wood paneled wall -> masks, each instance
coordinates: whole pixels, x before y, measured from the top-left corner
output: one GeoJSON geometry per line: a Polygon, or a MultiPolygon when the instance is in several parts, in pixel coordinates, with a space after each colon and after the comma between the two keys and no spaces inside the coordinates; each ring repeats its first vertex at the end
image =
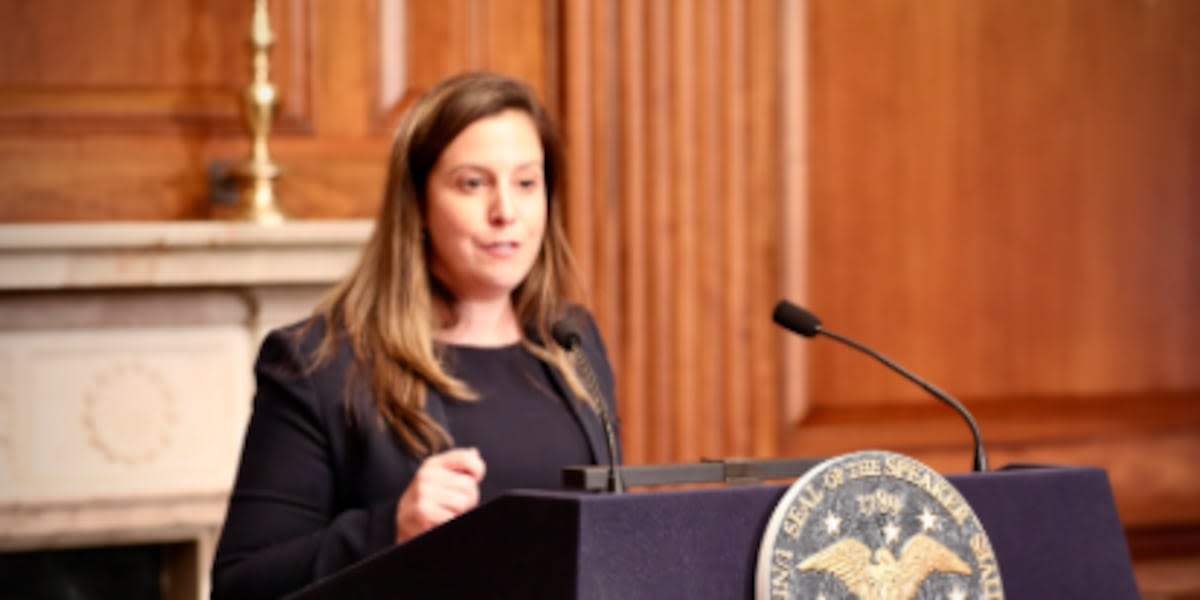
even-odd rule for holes
{"type": "MultiPolygon", "coordinates": [[[[1137,557],[1146,559],[1167,547],[1187,549],[1175,568],[1200,570],[1200,368],[1200,150],[1200,41],[1191,33],[1200,20],[1200,4],[1186,0],[1132,1],[1012,0],[1004,2],[809,1],[809,302],[832,329],[863,339],[957,395],[977,412],[995,466],[1013,462],[1085,464],[1107,468],[1137,557]]],[[[828,453],[870,446],[897,448],[950,472],[969,467],[968,432],[947,409],[933,404],[924,393],[849,350],[820,342],[811,348],[810,413],[785,436],[785,453],[828,453]]],[[[1155,578],[1153,590],[1200,589],[1196,575],[1171,585],[1155,578]]]]}
{"type": "MultiPolygon", "coordinates": [[[[280,187],[283,205],[300,217],[372,216],[378,205],[391,130],[410,100],[443,77],[464,69],[489,68],[521,76],[540,90],[563,124],[569,152],[568,227],[618,373],[624,440],[630,462],[670,462],[729,456],[825,455],[873,446],[910,453],[947,472],[967,469],[970,448],[965,429],[950,412],[867,359],[824,339],[805,343],[778,332],[768,319],[774,301],[787,296],[809,305],[834,329],[869,343],[963,399],[977,411],[996,466],[1013,461],[1094,464],[1108,468],[1148,591],[1200,591],[1200,487],[1200,316],[1200,37],[1200,4],[1187,0],[858,0],[547,0],[351,1],[275,0],[273,77],[284,98],[271,149],[287,170],[280,187]]],[[[209,214],[209,165],[247,156],[236,97],[248,78],[249,1],[0,0],[0,221],[199,219],[209,214]]]]}
{"type": "Polygon", "coordinates": [[[589,283],[590,301],[606,334],[618,370],[624,445],[632,462],[688,461],[729,456],[766,456],[776,454],[781,427],[779,338],[768,316],[784,287],[781,250],[790,240],[782,217],[797,189],[786,185],[782,97],[801,74],[782,70],[780,47],[789,30],[781,25],[784,8],[775,3],[732,0],[693,2],[597,1],[565,2],[563,18],[564,119],[571,163],[569,231],[589,283]]]}
{"type": "MultiPolygon", "coordinates": [[[[0,0],[0,212],[0,221],[207,219],[211,206],[208,172],[213,164],[247,159],[250,146],[241,125],[239,98],[251,75],[248,40],[252,3],[245,0],[194,0],[169,2],[50,0],[40,1],[0,0]]],[[[403,109],[419,94],[448,75],[467,69],[488,69],[514,74],[544,91],[551,64],[549,4],[519,0],[447,0],[442,2],[277,0],[270,3],[272,26],[277,37],[271,58],[272,78],[282,99],[271,142],[272,155],[287,170],[280,183],[281,205],[298,218],[373,217],[378,206],[392,130],[403,109]]]]}

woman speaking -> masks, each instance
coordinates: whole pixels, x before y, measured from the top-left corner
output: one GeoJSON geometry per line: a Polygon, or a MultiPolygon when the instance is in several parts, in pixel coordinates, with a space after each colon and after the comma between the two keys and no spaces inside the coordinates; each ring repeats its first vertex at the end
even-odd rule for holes
{"type": "Polygon", "coordinates": [[[517,81],[492,74],[467,74],[445,81],[422,97],[409,111],[393,144],[383,204],[374,230],[353,273],[333,289],[308,320],[269,333],[255,365],[257,387],[238,472],[213,567],[213,598],[273,598],[289,593],[375,553],[419,535],[513,488],[559,488],[563,466],[608,462],[603,429],[592,403],[601,402],[614,412],[612,371],[591,315],[565,298],[576,276],[562,223],[562,147],[552,122],[529,88],[517,81]],[[600,398],[590,396],[567,353],[553,342],[549,329],[566,318],[582,333],[582,351],[595,369],[600,398]]]}

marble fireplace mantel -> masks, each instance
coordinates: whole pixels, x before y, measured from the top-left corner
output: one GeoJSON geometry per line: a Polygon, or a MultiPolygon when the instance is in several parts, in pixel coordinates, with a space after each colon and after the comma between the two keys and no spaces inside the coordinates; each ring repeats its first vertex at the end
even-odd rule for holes
{"type": "Polygon", "coordinates": [[[328,284],[344,274],[371,230],[370,221],[298,221],[279,226],[218,222],[192,222],[0,225],[0,290],[49,290],[140,287],[194,287],[198,286],[328,284]]]}
{"type": "Polygon", "coordinates": [[[350,270],[373,226],[367,221],[293,222],[277,227],[221,222],[197,222],[0,225],[0,551],[148,543],[186,543],[195,547],[181,567],[190,588],[171,595],[197,598],[205,594],[209,557],[219,529],[249,410],[253,386],[251,366],[261,336],[270,328],[305,316],[321,293],[350,270]]]}

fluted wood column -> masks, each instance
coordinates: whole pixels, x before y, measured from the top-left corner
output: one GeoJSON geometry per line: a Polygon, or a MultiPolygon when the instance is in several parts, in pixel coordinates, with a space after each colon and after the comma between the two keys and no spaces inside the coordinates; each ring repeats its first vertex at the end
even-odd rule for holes
{"type": "Polygon", "coordinates": [[[802,200],[799,180],[785,174],[785,150],[799,148],[799,112],[783,109],[801,89],[799,70],[784,71],[780,55],[785,34],[802,38],[796,13],[784,3],[731,0],[692,2],[594,0],[562,3],[562,110],[569,152],[568,229],[587,284],[588,300],[596,312],[618,374],[624,445],[630,462],[690,461],[708,457],[773,455],[778,449],[784,385],[781,337],[769,321],[770,308],[780,295],[797,290],[783,275],[802,245],[801,223],[780,218],[802,200]]]}

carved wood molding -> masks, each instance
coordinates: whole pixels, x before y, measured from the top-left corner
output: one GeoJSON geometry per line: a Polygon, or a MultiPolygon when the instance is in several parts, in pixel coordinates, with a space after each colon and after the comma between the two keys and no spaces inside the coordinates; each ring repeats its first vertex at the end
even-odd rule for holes
{"type": "Polygon", "coordinates": [[[468,70],[491,70],[513,75],[527,82],[537,90],[544,92],[548,75],[546,65],[549,61],[546,38],[550,9],[549,2],[532,2],[525,0],[448,0],[436,3],[405,0],[369,0],[367,22],[373,24],[364,32],[367,45],[372,131],[374,135],[390,135],[409,104],[445,77],[468,70]]]}

